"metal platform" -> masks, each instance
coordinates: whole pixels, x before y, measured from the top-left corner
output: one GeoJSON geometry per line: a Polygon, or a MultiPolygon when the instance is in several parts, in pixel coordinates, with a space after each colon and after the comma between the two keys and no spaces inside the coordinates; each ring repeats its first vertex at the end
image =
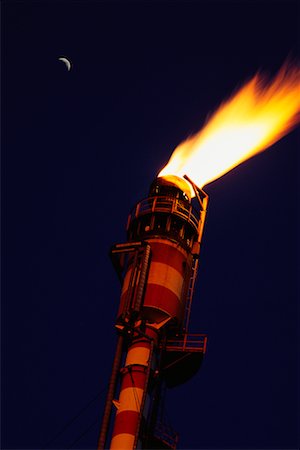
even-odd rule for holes
{"type": "Polygon", "coordinates": [[[185,382],[197,373],[200,368],[206,350],[207,342],[207,335],[203,334],[190,334],[186,333],[182,335],[177,336],[173,339],[168,339],[165,344],[162,360],[162,373],[168,387],[174,387],[185,382]]]}

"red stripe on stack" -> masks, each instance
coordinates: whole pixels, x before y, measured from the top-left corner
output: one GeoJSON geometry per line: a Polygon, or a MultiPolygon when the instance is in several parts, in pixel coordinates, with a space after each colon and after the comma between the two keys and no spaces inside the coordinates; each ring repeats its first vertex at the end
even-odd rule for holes
{"type": "Polygon", "coordinates": [[[113,437],[119,434],[124,433],[135,435],[137,428],[139,417],[139,412],[131,411],[123,411],[118,414],[117,414],[114,427],[113,436],[113,437]]]}
{"type": "Polygon", "coordinates": [[[140,388],[143,389],[145,384],[145,370],[143,367],[139,368],[140,367],[135,366],[131,371],[124,374],[122,382],[122,389],[124,389],[130,387],[140,388]]]}
{"type": "MultiPolygon", "coordinates": [[[[148,242],[151,246],[151,262],[149,270],[149,279],[147,285],[142,316],[147,319],[158,322],[169,316],[181,321],[183,312],[182,298],[181,297],[184,280],[187,276],[187,268],[190,264],[187,252],[181,246],[165,239],[149,239],[148,242]],[[171,275],[171,270],[176,271],[171,275]]],[[[121,296],[118,317],[121,315],[125,307],[128,291],[128,285],[131,277],[132,267],[130,266],[125,276],[121,296]]]]}
{"type": "Polygon", "coordinates": [[[186,252],[183,253],[182,249],[179,249],[170,244],[159,242],[150,242],[152,254],[152,262],[159,262],[168,265],[177,270],[183,277],[185,273],[185,268],[183,263],[187,258],[186,252]]]}
{"type": "Polygon", "coordinates": [[[161,285],[153,284],[148,284],[144,303],[144,307],[154,308],[159,310],[171,317],[176,317],[181,314],[183,306],[180,301],[179,296],[175,295],[171,290],[161,285]]]}

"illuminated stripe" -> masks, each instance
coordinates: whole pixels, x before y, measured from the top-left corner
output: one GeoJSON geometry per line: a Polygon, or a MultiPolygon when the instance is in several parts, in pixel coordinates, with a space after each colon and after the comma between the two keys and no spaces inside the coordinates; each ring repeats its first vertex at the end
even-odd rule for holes
{"type": "Polygon", "coordinates": [[[149,361],[149,357],[150,353],[149,344],[145,344],[147,345],[147,347],[139,345],[139,346],[130,348],[127,354],[125,366],[136,364],[147,366],[149,361]]]}
{"type": "MultiPolygon", "coordinates": [[[[155,263],[159,263],[164,264],[169,267],[177,271],[180,275],[184,276],[186,270],[183,263],[186,262],[187,256],[187,252],[178,247],[177,244],[169,243],[167,244],[159,241],[157,242],[150,241],[151,248],[152,252],[152,261],[150,265],[150,271],[155,263]]],[[[122,294],[127,291],[129,284],[131,276],[132,270],[131,266],[126,273],[123,283],[122,294]]]]}
{"type": "MultiPolygon", "coordinates": [[[[137,338],[135,342],[132,344],[131,345],[129,350],[135,348],[139,347],[148,348],[151,346],[147,337],[142,336],[142,337],[137,338]]],[[[152,334],[154,334],[150,332],[153,331],[152,329],[147,327],[147,336],[148,336],[152,338],[152,334]],[[151,337],[150,335],[151,333],[151,337]]],[[[154,333],[155,337],[157,333],[155,331],[154,333]]]]}
{"type": "MultiPolygon", "coordinates": [[[[148,294],[149,289],[151,285],[155,285],[163,287],[169,291],[177,297],[176,304],[179,298],[181,299],[182,290],[184,278],[177,270],[173,268],[169,265],[153,261],[151,264],[148,279],[145,296],[147,300],[145,298],[144,306],[150,306],[149,301],[150,297],[148,294]]],[[[125,277],[122,291],[120,303],[119,314],[121,314],[122,310],[125,305],[125,302],[129,281],[130,280],[131,268],[127,273],[125,277]]],[[[168,309],[163,308],[164,303],[161,302],[160,299],[155,299],[155,303],[159,302],[162,306],[162,310],[168,311],[168,309]]],[[[167,304],[170,304],[171,300],[171,296],[168,296],[169,300],[168,300],[167,304]]],[[[163,294],[165,295],[167,292],[166,290],[163,294]]]]}
{"type": "MultiPolygon", "coordinates": [[[[148,241],[151,245],[152,257],[152,261],[150,267],[146,291],[146,295],[149,301],[149,296],[147,296],[147,290],[149,290],[149,284],[154,284],[161,285],[170,290],[180,299],[181,299],[182,290],[184,279],[187,276],[188,268],[190,268],[190,261],[188,257],[188,253],[182,248],[175,243],[159,239],[152,239],[148,241]]],[[[125,276],[122,289],[120,302],[118,316],[123,312],[128,291],[128,288],[132,272],[132,267],[130,267],[125,276]]],[[[170,296],[168,302],[169,306],[165,307],[160,301],[158,301],[161,305],[161,311],[165,311],[169,315],[174,315],[170,313],[170,307],[172,311],[178,310],[176,305],[171,306],[171,300],[170,296]]],[[[150,302],[148,301],[143,304],[149,306],[150,306],[150,302]]],[[[157,305],[157,301],[153,302],[157,305]]]]}
{"type": "MultiPolygon", "coordinates": [[[[180,295],[183,281],[183,276],[175,269],[169,265],[163,263],[152,261],[150,268],[148,279],[148,284],[153,283],[162,285],[172,290],[175,294],[180,295]]],[[[123,285],[121,297],[125,297],[128,287],[130,279],[131,269],[126,273],[123,285]]]]}
{"type": "Polygon", "coordinates": [[[133,434],[122,433],[114,436],[113,436],[110,447],[111,450],[129,450],[133,449],[135,439],[135,435],[133,434]]]}
{"type": "Polygon", "coordinates": [[[169,265],[156,262],[152,262],[149,273],[148,280],[148,285],[151,284],[161,285],[170,290],[176,295],[180,298],[183,282],[183,276],[176,270],[169,265]]]}
{"type": "Polygon", "coordinates": [[[184,262],[186,262],[187,258],[187,253],[185,252],[183,253],[178,247],[174,247],[169,244],[155,243],[151,243],[152,257],[152,261],[163,263],[168,265],[172,267],[176,270],[184,277],[186,270],[184,262]]]}
{"type": "Polygon", "coordinates": [[[140,410],[141,405],[143,397],[144,390],[136,387],[127,387],[129,388],[122,389],[120,393],[120,397],[119,400],[120,404],[118,409],[117,411],[117,415],[125,411],[132,411],[139,412],[140,410]]]}

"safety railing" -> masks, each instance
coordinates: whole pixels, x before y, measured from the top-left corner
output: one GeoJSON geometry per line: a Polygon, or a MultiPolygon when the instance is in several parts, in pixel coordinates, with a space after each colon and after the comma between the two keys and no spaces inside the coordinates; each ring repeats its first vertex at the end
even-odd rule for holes
{"type": "Polygon", "coordinates": [[[188,334],[186,333],[175,339],[168,339],[166,343],[166,351],[178,351],[187,352],[185,351],[194,352],[201,352],[205,353],[207,344],[207,335],[203,334],[188,334]]]}
{"type": "Polygon", "coordinates": [[[155,437],[165,444],[167,446],[172,449],[176,449],[179,437],[178,433],[171,428],[170,426],[165,424],[165,423],[160,422],[156,424],[156,426],[154,432],[155,437]]]}
{"type": "Polygon", "coordinates": [[[180,199],[164,197],[156,196],[158,197],[150,197],[145,199],[138,203],[132,211],[130,217],[130,221],[135,218],[137,218],[142,215],[157,212],[167,213],[171,213],[179,216],[191,223],[197,230],[200,218],[200,211],[197,211],[192,205],[188,205],[180,199]]]}

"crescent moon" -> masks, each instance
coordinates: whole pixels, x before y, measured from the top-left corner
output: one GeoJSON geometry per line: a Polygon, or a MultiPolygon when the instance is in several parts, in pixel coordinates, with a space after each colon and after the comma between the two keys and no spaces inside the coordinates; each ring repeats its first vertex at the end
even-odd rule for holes
{"type": "Polygon", "coordinates": [[[64,62],[66,66],[68,71],[70,71],[71,67],[71,63],[67,58],[63,57],[59,57],[58,59],[63,62],[64,62]]]}

